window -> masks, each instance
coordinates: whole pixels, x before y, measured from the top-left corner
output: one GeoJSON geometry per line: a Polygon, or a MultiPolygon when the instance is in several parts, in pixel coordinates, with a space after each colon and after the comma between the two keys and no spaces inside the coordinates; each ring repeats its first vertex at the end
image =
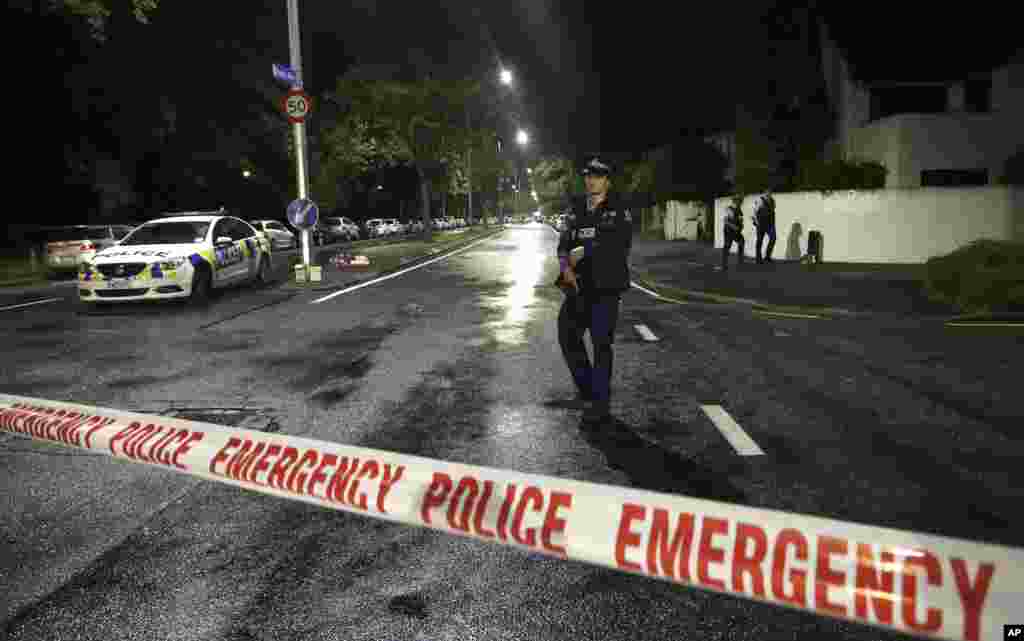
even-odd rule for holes
{"type": "Polygon", "coordinates": [[[283,226],[279,223],[274,222],[266,223],[266,227],[272,230],[279,231],[286,231],[283,226]]]}
{"type": "Polygon", "coordinates": [[[991,109],[991,77],[970,79],[964,84],[964,107],[966,111],[974,113],[988,113],[991,109]]]}
{"type": "Polygon", "coordinates": [[[179,221],[148,224],[138,228],[127,238],[123,241],[121,245],[176,244],[202,242],[211,223],[199,221],[179,221]]]}
{"type": "Polygon", "coordinates": [[[241,220],[231,218],[233,219],[229,219],[229,233],[234,240],[242,240],[256,235],[254,229],[247,223],[241,220]]]}
{"type": "Polygon", "coordinates": [[[934,86],[911,86],[881,87],[872,89],[870,96],[870,119],[875,120],[898,114],[913,113],[942,113],[948,110],[948,94],[946,86],[936,85],[934,86]]]}
{"type": "Polygon", "coordinates": [[[921,187],[981,186],[988,185],[988,169],[951,170],[944,169],[942,170],[926,170],[921,172],[921,187]]]}
{"type": "Polygon", "coordinates": [[[214,226],[213,240],[216,244],[218,238],[224,237],[235,238],[231,232],[231,227],[229,219],[222,219],[216,223],[215,228],[214,226]]]}

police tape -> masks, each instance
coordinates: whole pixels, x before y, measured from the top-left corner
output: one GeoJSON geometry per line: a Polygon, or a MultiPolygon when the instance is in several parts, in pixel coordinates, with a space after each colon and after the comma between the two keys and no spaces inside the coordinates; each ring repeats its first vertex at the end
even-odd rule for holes
{"type": "Polygon", "coordinates": [[[1024,590],[1024,550],[1014,548],[629,488],[482,467],[301,438],[84,405],[0,394],[0,430],[155,466],[272,495],[410,525],[427,527],[559,558],[575,560],[707,590],[924,637],[973,641],[995,639],[1005,624],[1020,621],[1020,595],[1024,590]]]}

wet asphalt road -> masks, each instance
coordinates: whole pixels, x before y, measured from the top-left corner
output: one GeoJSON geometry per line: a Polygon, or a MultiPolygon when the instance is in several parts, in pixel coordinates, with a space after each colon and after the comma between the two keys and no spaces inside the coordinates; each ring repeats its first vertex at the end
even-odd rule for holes
{"type": "MultiPolygon", "coordinates": [[[[0,392],[178,416],[493,467],[649,489],[1021,547],[1024,439],[1020,431],[1019,362],[1024,349],[1017,337],[961,335],[917,323],[763,318],[730,306],[664,304],[635,289],[625,294],[616,338],[613,425],[598,433],[580,426],[576,412],[557,407],[573,390],[558,348],[555,322],[562,295],[550,285],[556,272],[555,235],[546,225],[525,225],[422,269],[313,305],[318,294],[248,287],[222,293],[207,307],[133,305],[87,314],[74,299],[74,287],[52,287],[60,301],[0,312],[0,392]],[[766,454],[741,458],[699,409],[703,403],[723,405],[766,454]],[[646,343],[633,327],[645,323],[660,340],[646,343]]],[[[428,531],[325,510],[98,456],[0,434],[0,639],[905,639],[899,635],[428,531]]],[[[38,293],[0,293],[0,306],[40,299],[38,293]]]]}

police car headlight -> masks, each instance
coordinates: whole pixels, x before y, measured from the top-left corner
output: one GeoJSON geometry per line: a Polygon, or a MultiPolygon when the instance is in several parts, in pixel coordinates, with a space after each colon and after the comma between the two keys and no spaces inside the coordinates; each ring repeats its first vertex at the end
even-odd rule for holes
{"type": "Polygon", "coordinates": [[[157,263],[157,264],[161,270],[174,270],[182,266],[186,262],[186,258],[175,258],[170,260],[157,263]]]}

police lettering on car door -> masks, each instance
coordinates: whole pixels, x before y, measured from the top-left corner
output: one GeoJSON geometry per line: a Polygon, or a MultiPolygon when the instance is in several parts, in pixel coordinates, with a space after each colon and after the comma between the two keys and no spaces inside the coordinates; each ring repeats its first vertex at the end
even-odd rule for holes
{"type": "Polygon", "coordinates": [[[244,258],[242,249],[237,242],[233,242],[229,245],[219,246],[215,248],[215,257],[217,268],[222,269],[240,263],[244,258]]]}

